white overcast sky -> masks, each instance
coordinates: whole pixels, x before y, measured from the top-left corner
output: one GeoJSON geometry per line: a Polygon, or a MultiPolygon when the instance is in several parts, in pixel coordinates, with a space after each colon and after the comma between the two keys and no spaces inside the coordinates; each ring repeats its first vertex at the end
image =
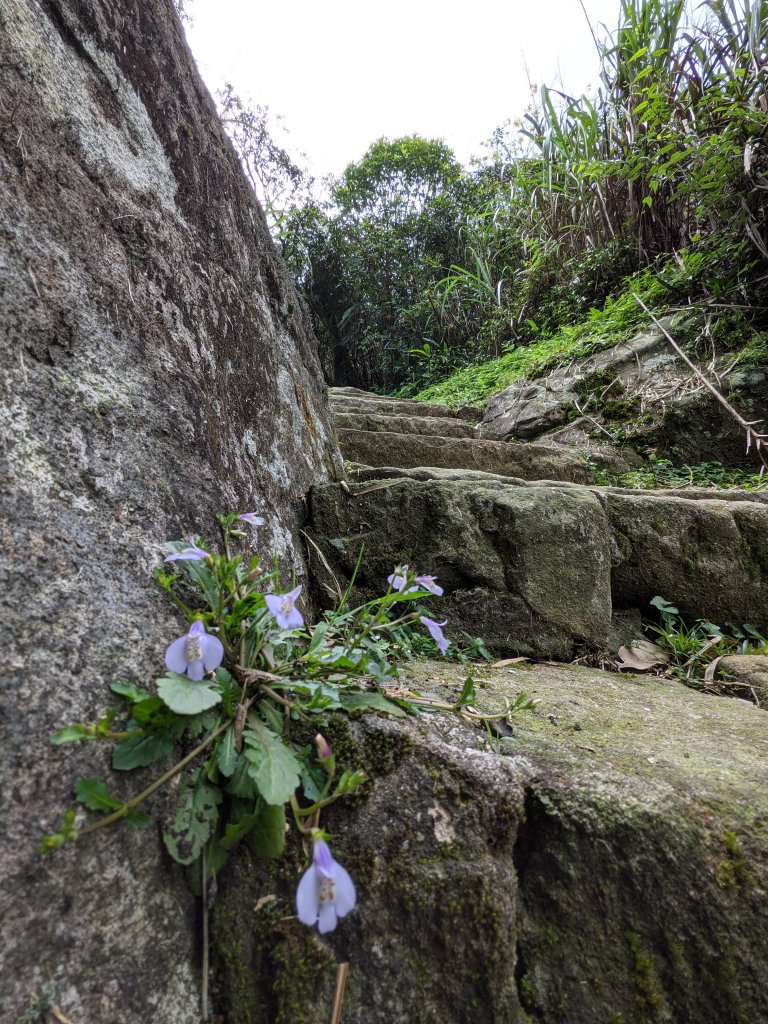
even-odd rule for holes
{"type": "MultiPolygon", "coordinates": [[[[227,80],[245,98],[281,115],[290,134],[277,140],[295,154],[305,152],[314,175],[337,174],[350,162],[360,158],[374,139],[412,134],[444,139],[465,164],[500,123],[523,114],[529,98],[528,75],[535,84],[563,85],[568,92],[578,94],[597,82],[599,62],[580,0],[386,0],[382,3],[346,0],[186,0],[193,23],[186,28],[187,37],[207,86],[213,92],[227,80]]],[[[592,24],[616,28],[621,0],[583,0],[592,24]]]]}

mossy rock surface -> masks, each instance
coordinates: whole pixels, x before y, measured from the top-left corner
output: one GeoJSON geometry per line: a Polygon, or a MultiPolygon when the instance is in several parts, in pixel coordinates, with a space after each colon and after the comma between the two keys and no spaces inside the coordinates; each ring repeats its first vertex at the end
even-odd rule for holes
{"type": "MultiPolygon", "coordinates": [[[[238,965],[221,971],[228,1024],[294,1024],[329,1019],[336,962],[351,963],[342,1019],[348,1024],[616,1024],[759,1022],[768,1019],[768,734],[766,713],[745,702],[702,695],[669,681],[566,666],[513,666],[475,671],[479,707],[494,711],[523,689],[543,703],[513,720],[513,731],[490,750],[486,732],[451,716],[427,715],[405,722],[381,718],[331,722],[330,734],[341,763],[366,766],[372,778],[363,797],[334,807],[324,823],[334,835],[332,850],[358,883],[358,907],[323,939],[293,919],[292,892],[303,864],[300,851],[273,875],[242,859],[223,880],[217,907],[217,942],[239,951],[238,965]]],[[[446,662],[423,662],[409,669],[407,686],[452,697],[463,683],[464,671],[446,662]]]]}

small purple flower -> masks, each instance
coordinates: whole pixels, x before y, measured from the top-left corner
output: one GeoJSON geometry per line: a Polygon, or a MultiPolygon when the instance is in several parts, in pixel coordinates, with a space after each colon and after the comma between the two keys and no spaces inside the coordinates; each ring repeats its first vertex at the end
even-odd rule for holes
{"type": "Polygon", "coordinates": [[[194,539],[190,538],[188,547],[181,550],[166,557],[163,561],[168,562],[179,560],[204,560],[210,557],[209,553],[195,543],[194,539]]]}
{"type": "Polygon", "coordinates": [[[299,921],[311,927],[317,924],[319,933],[324,934],[334,930],[339,918],[343,917],[353,909],[356,903],[356,894],[355,887],[347,871],[334,860],[326,843],[321,839],[316,839],[313,846],[313,863],[300,879],[296,895],[296,904],[299,921]]]}
{"type": "Polygon", "coordinates": [[[438,596],[442,596],[444,592],[442,587],[436,584],[436,576],[423,575],[415,577],[415,582],[419,586],[412,589],[425,589],[438,596]]]}
{"type": "Polygon", "coordinates": [[[441,623],[439,623],[425,616],[420,616],[421,623],[426,627],[432,638],[444,656],[449,645],[449,641],[444,635],[441,627],[447,624],[448,619],[441,623]]]}
{"type": "Polygon", "coordinates": [[[387,582],[391,585],[394,590],[398,591],[402,591],[405,585],[409,567],[408,563],[403,565],[396,567],[394,573],[387,578],[387,582]]]}
{"type": "Polygon", "coordinates": [[[221,641],[216,637],[206,633],[203,623],[198,620],[192,624],[187,634],[173,642],[166,651],[165,664],[168,669],[179,674],[186,674],[195,681],[201,681],[205,673],[216,669],[222,662],[224,653],[221,641]]]}
{"type": "Polygon", "coordinates": [[[261,526],[265,525],[266,521],[263,517],[253,512],[249,512],[238,515],[238,519],[243,521],[253,526],[261,526]]]}
{"type": "Polygon", "coordinates": [[[269,609],[274,615],[280,628],[287,629],[295,629],[301,627],[304,623],[302,615],[295,607],[295,602],[302,590],[301,584],[286,594],[271,594],[265,595],[265,600],[269,609]]]}

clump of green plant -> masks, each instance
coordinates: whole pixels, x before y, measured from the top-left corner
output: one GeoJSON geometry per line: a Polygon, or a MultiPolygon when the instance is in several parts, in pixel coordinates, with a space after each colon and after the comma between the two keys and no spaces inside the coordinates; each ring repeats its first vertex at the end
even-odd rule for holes
{"type": "Polygon", "coordinates": [[[604,484],[639,489],[653,489],[676,488],[687,486],[724,489],[740,489],[754,491],[768,491],[768,477],[758,472],[728,468],[717,462],[706,462],[693,465],[675,466],[669,459],[660,458],[651,451],[648,455],[648,466],[617,475],[604,475],[599,481],[604,484]]]}
{"type": "MultiPolygon", "coordinates": [[[[423,602],[444,592],[433,576],[420,574],[406,565],[396,567],[382,596],[350,608],[351,582],[335,610],[329,611],[310,629],[298,607],[302,586],[280,593],[278,567],[265,571],[257,554],[249,557],[237,550],[248,528],[259,528],[266,520],[252,512],[217,517],[222,541],[219,554],[202,537],[168,543],[164,565],[156,571],[156,580],[188,623],[187,631],[167,647],[164,672],[150,692],[131,682],[115,681],[110,688],[119,701],[96,721],[69,725],[52,736],[54,744],[100,741],[112,744],[111,767],[118,772],[129,772],[167,761],[180,741],[193,748],[128,800],[115,795],[101,778],[80,778],[73,789],[81,808],[101,815],[86,823],[81,810],[67,810],[61,829],[44,838],[40,849],[48,854],[63,844],[120,821],[140,830],[151,822],[144,803],[160,788],[184,771],[175,817],[163,832],[169,855],[183,866],[200,865],[206,877],[221,869],[238,843],[245,842],[259,857],[274,858],[284,852],[287,810],[298,832],[311,838],[320,887],[333,865],[319,822],[320,811],[338,799],[355,793],[365,780],[362,772],[346,771],[337,776],[334,756],[317,727],[328,713],[384,712],[398,717],[423,709],[461,712],[475,701],[474,682],[469,675],[457,701],[449,704],[394,686],[397,676],[396,659],[423,653],[448,653],[452,645],[423,602]]],[[[329,931],[336,919],[317,917],[325,903],[314,905],[314,882],[304,882],[303,921],[329,931]]],[[[489,657],[480,638],[468,638],[469,643],[454,654],[466,664],[468,654],[489,657]]],[[[509,703],[508,715],[522,709],[524,702],[509,703]]]]}
{"type": "Polygon", "coordinates": [[[681,616],[678,608],[661,596],[655,596],[650,603],[659,612],[661,623],[646,623],[646,630],[655,636],[657,645],[669,656],[668,671],[695,688],[712,685],[717,661],[724,656],[739,654],[768,654],[768,640],[754,627],[748,624],[737,626],[729,623],[723,628],[704,619],[697,619],[692,625],[688,625],[681,616]]]}

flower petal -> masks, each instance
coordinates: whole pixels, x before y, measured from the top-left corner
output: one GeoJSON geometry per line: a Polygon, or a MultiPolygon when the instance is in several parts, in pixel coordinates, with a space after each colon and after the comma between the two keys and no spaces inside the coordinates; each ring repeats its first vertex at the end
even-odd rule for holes
{"type": "Polygon", "coordinates": [[[222,643],[217,637],[207,634],[200,638],[200,646],[202,654],[202,662],[206,672],[214,670],[221,665],[224,655],[224,651],[222,643]]]}
{"type": "Polygon", "coordinates": [[[190,538],[188,544],[190,546],[168,556],[163,561],[170,562],[178,560],[203,560],[209,557],[208,552],[198,546],[195,542],[193,538],[190,538]]]}
{"type": "Polygon", "coordinates": [[[299,883],[296,894],[296,906],[299,920],[305,925],[312,926],[317,922],[319,910],[319,885],[314,864],[304,874],[299,883]]]}
{"type": "Polygon", "coordinates": [[[300,612],[295,607],[290,610],[287,616],[283,616],[285,623],[282,628],[293,629],[298,629],[304,625],[304,619],[300,612]]]}
{"type": "Polygon", "coordinates": [[[334,906],[339,917],[343,917],[353,909],[356,903],[356,889],[349,874],[342,866],[335,862],[334,870],[335,884],[335,893],[334,906]]]}
{"type": "Polygon", "coordinates": [[[200,681],[204,678],[204,665],[202,659],[196,659],[189,662],[186,669],[186,673],[191,680],[200,681]]]}
{"type": "Polygon", "coordinates": [[[337,924],[337,914],[334,902],[326,902],[320,907],[318,921],[318,930],[320,934],[325,934],[335,929],[337,924]]]}
{"type": "Polygon", "coordinates": [[[331,855],[328,845],[321,839],[315,839],[313,846],[313,864],[318,871],[327,878],[334,878],[333,868],[336,864],[331,855]]]}
{"type": "Polygon", "coordinates": [[[184,674],[187,668],[186,651],[187,637],[185,636],[176,640],[167,648],[165,656],[165,664],[168,669],[179,674],[184,674]]]}
{"type": "Polygon", "coordinates": [[[425,616],[420,616],[420,621],[426,626],[433,640],[440,650],[441,654],[445,655],[449,642],[443,633],[441,627],[447,624],[447,618],[444,622],[439,623],[425,616]]]}
{"type": "Polygon", "coordinates": [[[254,512],[249,512],[238,515],[238,519],[242,520],[250,525],[257,526],[265,525],[266,521],[265,519],[254,512]]]}

